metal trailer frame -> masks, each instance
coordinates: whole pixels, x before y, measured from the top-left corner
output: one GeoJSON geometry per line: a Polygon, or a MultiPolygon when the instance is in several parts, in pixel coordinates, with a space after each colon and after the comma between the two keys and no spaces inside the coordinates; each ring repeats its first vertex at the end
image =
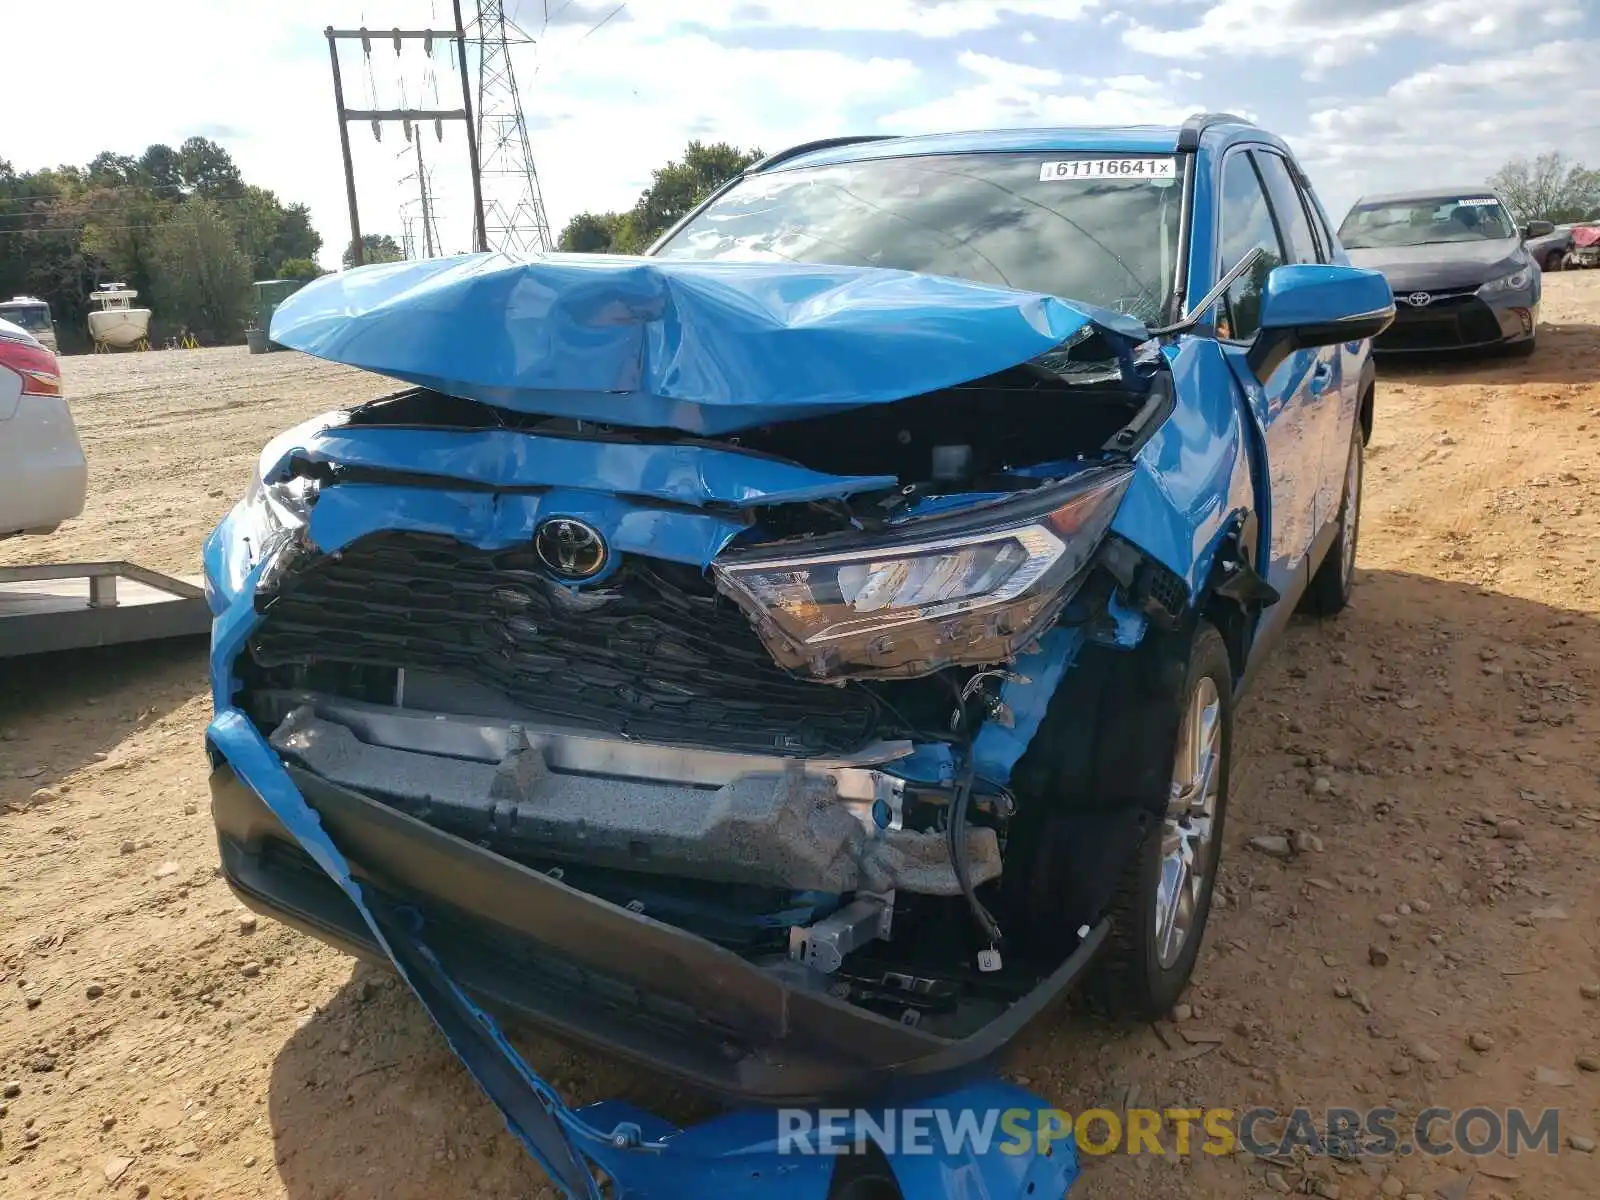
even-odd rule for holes
{"type": "Polygon", "coordinates": [[[0,566],[0,658],[206,634],[213,619],[202,586],[122,561],[0,566]]]}

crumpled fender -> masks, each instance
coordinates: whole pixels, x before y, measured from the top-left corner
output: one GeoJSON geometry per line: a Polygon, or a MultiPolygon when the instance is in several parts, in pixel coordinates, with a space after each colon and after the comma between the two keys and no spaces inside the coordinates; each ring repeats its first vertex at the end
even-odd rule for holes
{"type": "Polygon", "coordinates": [[[1250,443],[1231,371],[1214,341],[1207,339],[1183,339],[1162,349],[1180,394],[1191,398],[1162,423],[1135,456],[1135,472],[1110,528],[1178,575],[1188,586],[1191,601],[1197,597],[1207,581],[1218,548],[1236,519],[1256,507],[1251,474],[1250,443]]]}
{"type": "Polygon", "coordinates": [[[1150,337],[1143,324],[1131,317],[1035,293],[897,270],[796,263],[702,262],[609,255],[553,255],[524,261],[497,253],[378,265],[327,275],[291,295],[274,313],[270,337],[284,346],[502,408],[636,426],[714,433],[894,401],[972,381],[1038,357],[1092,325],[1124,350],[1150,337]]]}

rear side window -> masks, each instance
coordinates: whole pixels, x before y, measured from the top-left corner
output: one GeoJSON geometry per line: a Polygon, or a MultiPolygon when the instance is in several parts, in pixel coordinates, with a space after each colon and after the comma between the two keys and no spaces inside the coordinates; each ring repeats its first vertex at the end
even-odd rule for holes
{"type": "Polygon", "coordinates": [[[1258,168],[1268,188],[1277,222],[1293,263],[1310,264],[1326,260],[1312,227],[1304,200],[1283,159],[1277,154],[1257,151],[1253,154],[1258,168]]]}
{"type": "Polygon", "coordinates": [[[1226,273],[1253,248],[1260,247],[1262,251],[1253,268],[1231,286],[1224,300],[1225,311],[1217,323],[1217,334],[1226,339],[1249,340],[1259,329],[1261,302],[1267,276],[1286,259],[1262,184],[1248,152],[1235,152],[1225,160],[1221,192],[1221,256],[1218,273],[1226,273]]]}

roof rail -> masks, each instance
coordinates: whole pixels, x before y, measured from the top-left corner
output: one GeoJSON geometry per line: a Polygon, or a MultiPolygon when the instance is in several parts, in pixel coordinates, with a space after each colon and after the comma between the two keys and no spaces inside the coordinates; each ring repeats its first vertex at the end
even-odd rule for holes
{"type": "Polygon", "coordinates": [[[850,135],[814,140],[796,145],[768,156],[746,169],[750,172],[757,172],[767,169],[804,154],[849,145],[891,139],[897,135],[881,134],[879,135],[850,135]]]}
{"type": "Polygon", "coordinates": [[[1207,112],[1195,114],[1186,119],[1180,130],[1177,145],[1179,151],[1193,152],[1198,149],[1200,141],[1207,128],[1213,125],[1234,124],[1254,127],[1255,123],[1248,119],[1231,113],[1207,112]]]}

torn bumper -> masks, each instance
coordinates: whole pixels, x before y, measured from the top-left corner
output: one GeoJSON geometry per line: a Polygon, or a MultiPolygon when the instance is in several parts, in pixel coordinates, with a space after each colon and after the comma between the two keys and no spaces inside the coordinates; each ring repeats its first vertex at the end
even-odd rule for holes
{"type": "MultiPolygon", "coordinates": [[[[819,1200],[839,1194],[840,1177],[864,1163],[784,1141],[774,1114],[746,1109],[685,1130],[625,1104],[607,1101],[572,1111],[525,1063],[493,1019],[468,995],[486,980],[510,976],[502,964],[485,965],[477,948],[455,941],[447,897],[467,900],[521,926],[538,925],[559,938],[604,932],[619,913],[591,914],[587,925],[566,890],[507,895],[487,892],[462,845],[417,846],[385,863],[393,871],[372,872],[346,856],[332,836],[349,837],[351,820],[363,817],[359,797],[290,774],[241,713],[225,709],[211,724],[208,740],[216,765],[213,783],[225,872],[235,888],[266,911],[335,935],[353,950],[384,958],[401,974],[470,1073],[501,1112],[509,1128],[568,1197],[618,1197],[782,1196],[819,1200]],[[263,889],[264,873],[250,870],[271,840],[300,854],[299,882],[263,889]],[[442,898],[423,908],[402,899],[418,866],[436,871],[433,890],[442,898]],[[435,953],[432,944],[452,946],[450,954],[435,953]],[[254,823],[255,851],[247,830],[254,823]]],[[[1065,1194],[1078,1172],[1071,1142],[1050,1145],[1051,1114],[1034,1096],[991,1080],[922,1102],[940,1115],[1005,1112],[1011,1149],[963,1142],[908,1156],[885,1147],[876,1196],[1013,1198],[1065,1194]],[[1029,1137],[1023,1145],[1014,1140],[1019,1124],[1029,1137]]],[[[365,855],[408,845],[403,817],[397,825],[375,824],[354,845],[365,855]]],[[[863,1144],[894,1124],[888,1111],[858,1115],[853,1140],[863,1144]]],[[[670,967],[673,946],[641,939],[650,968],[670,967]]],[[[602,957],[625,949],[603,937],[602,957]]]]}
{"type": "Polygon", "coordinates": [[[704,939],[586,894],[281,760],[240,713],[226,710],[211,725],[213,811],[225,877],[247,905],[363,956],[384,960],[387,956],[349,898],[300,844],[266,797],[290,793],[310,808],[363,883],[394,905],[414,910],[434,930],[441,969],[486,1005],[650,1067],[669,1071],[723,1097],[774,1105],[881,1096],[903,1086],[923,1094],[980,1077],[1031,1019],[1071,988],[1091,960],[1105,932],[1097,927],[1062,966],[978,1033],[961,1040],[945,1039],[789,983],[704,939]]]}

